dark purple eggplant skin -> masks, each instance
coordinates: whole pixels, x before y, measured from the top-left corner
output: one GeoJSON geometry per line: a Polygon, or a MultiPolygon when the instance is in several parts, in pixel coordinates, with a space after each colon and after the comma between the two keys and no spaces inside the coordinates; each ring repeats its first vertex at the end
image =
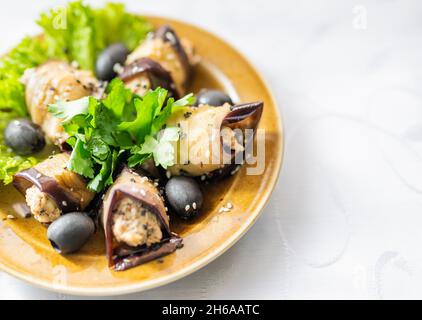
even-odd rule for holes
{"type": "Polygon", "coordinates": [[[157,29],[154,35],[155,38],[161,39],[166,42],[169,42],[177,53],[184,68],[186,73],[187,77],[185,84],[183,85],[187,88],[193,76],[193,69],[191,64],[190,64],[188,56],[184,49],[178,36],[174,29],[168,25],[164,25],[157,29]]]}
{"type": "Polygon", "coordinates": [[[25,195],[26,190],[32,186],[36,186],[38,188],[43,192],[49,195],[53,199],[56,204],[62,211],[64,213],[76,211],[80,211],[79,202],[74,197],[61,187],[55,179],[44,175],[34,168],[31,168],[20,172],[14,175],[13,183],[16,189],[24,195],[25,195]]]}
{"type": "Polygon", "coordinates": [[[157,62],[149,58],[141,58],[136,60],[130,64],[125,66],[122,72],[119,76],[119,78],[126,82],[131,80],[141,74],[145,73],[147,76],[151,84],[151,88],[154,89],[158,87],[161,87],[169,91],[169,95],[177,100],[180,96],[177,90],[173,79],[170,73],[166,70],[157,62]]]}
{"type": "MultiPolygon", "coordinates": [[[[151,261],[158,258],[172,253],[183,246],[182,243],[183,240],[176,234],[171,232],[170,226],[164,217],[167,214],[163,203],[158,200],[162,196],[158,196],[149,192],[142,194],[136,191],[136,185],[130,186],[125,184],[121,186],[117,184],[112,186],[111,192],[109,196],[110,200],[109,211],[102,214],[107,217],[105,225],[103,225],[106,237],[106,249],[110,267],[116,271],[123,271],[151,261]],[[141,201],[143,205],[151,212],[155,214],[160,222],[163,233],[163,238],[161,242],[150,247],[142,246],[135,248],[124,246],[113,248],[112,223],[112,218],[113,210],[118,203],[123,197],[129,197],[136,201],[141,201]]],[[[128,168],[124,168],[123,172],[136,173],[128,168]]]]}
{"type": "Polygon", "coordinates": [[[113,269],[116,271],[124,271],[167,255],[183,247],[182,241],[183,242],[182,238],[181,238],[176,235],[174,233],[171,237],[164,240],[156,246],[153,246],[149,248],[139,248],[137,252],[132,252],[134,253],[127,252],[128,255],[115,261],[113,269]]]}
{"type": "Polygon", "coordinates": [[[254,102],[235,105],[231,107],[231,112],[227,115],[223,121],[223,124],[227,125],[237,123],[245,120],[250,118],[250,123],[241,127],[244,129],[251,129],[256,130],[260,121],[263,112],[264,104],[261,100],[257,102],[254,102]]]}
{"type": "MultiPolygon", "coordinates": [[[[262,116],[264,105],[263,101],[257,101],[259,102],[254,102],[235,105],[231,107],[231,112],[227,115],[223,121],[223,125],[231,127],[236,127],[238,126],[243,129],[253,129],[255,134],[262,116]]],[[[211,172],[204,177],[208,181],[216,181],[221,180],[230,176],[236,171],[237,164],[233,163],[234,164],[227,165],[220,169],[211,172]]],[[[236,155],[234,151],[233,150],[232,154],[233,161],[236,155]]],[[[253,143],[253,141],[249,141],[249,143],[253,143]]],[[[201,180],[204,178],[200,178],[201,180]]]]}
{"type": "MultiPolygon", "coordinates": [[[[231,111],[225,118],[222,124],[231,127],[239,127],[243,129],[253,129],[255,134],[263,113],[264,103],[261,101],[254,102],[241,104],[231,106],[231,111]]],[[[242,166],[233,162],[234,163],[225,165],[223,168],[215,170],[203,176],[194,178],[200,183],[216,182],[227,178],[233,175],[237,171],[237,167],[242,166]]],[[[165,170],[161,168],[162,174],[165,181],[165,170]]],[[[181,175],[189,176],[189,174],[184,174],[182,169],[181,175]]],[[[234,159],[236,155],[233,151],[232,158],[234,159]]],[[[249,141],[249,143],[253,143],[253,141],[249,141]]]]}

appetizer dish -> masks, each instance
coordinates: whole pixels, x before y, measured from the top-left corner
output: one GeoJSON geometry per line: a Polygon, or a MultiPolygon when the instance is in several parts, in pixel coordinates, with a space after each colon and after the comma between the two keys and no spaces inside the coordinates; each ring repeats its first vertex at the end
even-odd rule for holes
{"type": "MultiPolygon", "coordinates": [[[[112,3],[96,10],[76,0],[61,11],[43,13],[38,21],[44,32],[41,36],[27,38],[0,59],[0,178],[4,188],[11,184],[21,193],[20,200],[13,204],[13,219],[33,219],[43,226],[45,236],[58,255],[70,257],[89,243],[95,234],[102,234],[104,241],[103,257],[113,271],[124,271],[185,249],[183,237],[174,231],[173,222],[190,224],[201,216],[209,194],[203,191],[208,187],[224,188],[222,181],[236,175],[245,160],[247,149],[254,141],[264,108],[263,101],[240,101],[217,88],[203,88],[195,93],[191,84],[202,58],[191,39],[180,36],[170,24],[154,26],[146,19],[126,12],[123,5],[112,3]]],[[[233,203],[227,203],[223,211],[233,208],[233,203]]]]}

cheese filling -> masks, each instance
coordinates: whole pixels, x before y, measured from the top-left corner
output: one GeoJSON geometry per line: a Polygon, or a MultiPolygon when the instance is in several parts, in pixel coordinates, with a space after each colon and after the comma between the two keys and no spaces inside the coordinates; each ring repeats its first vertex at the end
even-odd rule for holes
{"type": "Polygon", "coordinates": [[[26,194],[26,201],[35,219],[42,223],[50,223],[54,221],[60,217],[62,212],[57,206],[55,202],[45,193],[40,190],[35,186],[30,187],[32,188],[27,189],[26,194]]]}
{"type": "Polygon", "coordinates": [[[150,246],[161,241],[163,234],[157,216],[147,209],[143,207],[141,203],[128,197],[121,200],[113,212],[113,221],[112,230],[115,238],[118,242],[126,244],[133,247],[137,247],[143,245],[150,246]]]}

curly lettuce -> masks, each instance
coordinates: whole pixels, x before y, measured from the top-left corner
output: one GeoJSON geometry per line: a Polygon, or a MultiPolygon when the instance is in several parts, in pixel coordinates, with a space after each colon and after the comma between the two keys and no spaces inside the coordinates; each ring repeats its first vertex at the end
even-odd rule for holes
{"type": "Polygon", "coordinates": [[[3,119],[2,115],[5,111],[9,117],[11,112],[12,113],[17,116],[26,116],[27,113],[24,96],[24,86],[20,83],[20,78],[26,70],[34,67],[46,61],[48,57],[45,52],[45,44],[37,38],[29,38],[29,37],[22,40],[20,44],[19,44],[6,55],[0,59],[0,119],[3,119]]]}
{"type": "Polygon", "coordinates": [[[37,38],[25,38],[21,43],[12,50],[5,56],[0,59],[0,181],[6,184],[11,182],[15,173],[33,166],[39,161],[39,158],[18,156],[5,146],[3,132],[9,121],[17,118],[28,117],[27,110],[25,103],[25,96],[24,88],[19,79],[27,69],[32,68],[44,62],[48,59],[45,49],[45,44],[37,38]]]}
{"type": "Polygon", "coordinates": [[[93,70],[97,55],[108,45],[115,42],[122,42],[131,50],[135,49],[152,29],[152,26],[144,19],[138,16],[126,12],[124,4],[114,3],[108,3],[102,8],[98,9],[94,9],[80,1],[70,2],[66,7],[61,7],[54,9],[42,14],[38,23],[43,29],[48,47],[48,55],[72,61],[76,61],[83,69],[93,70]]]}
{"type": "Polygon", "coordinates": [[[41,14],[38,23],[43,30],[44,36],[36,38],[28,37],[24,39],[13,49],[7,55],[0,58],[0,181],[6,184],[12,181],[13,174],[30,167],[43,160],[46,156],[28,157],[18,156],[5,146],[3,132],[9,121],[13,119],[28,117],[27,108],[25,102],[25,89],[20,79],[27,69],[34,68],[52,58],[65,60],[71,62],[76,61],[82,69],[93,70],[96,58],[100,51],[113,42],[122,42],[132,51],[146,36],[153,28],[145,19],[126,12],[123,4],[109,3],[99,9],[94,9],[80,1],[76,1],[41,14]]]}

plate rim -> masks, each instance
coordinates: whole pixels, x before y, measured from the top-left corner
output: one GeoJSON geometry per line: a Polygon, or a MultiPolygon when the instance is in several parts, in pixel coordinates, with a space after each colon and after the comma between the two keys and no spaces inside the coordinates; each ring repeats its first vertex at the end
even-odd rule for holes
{"type": "Polygon", "coordinates": [[[181,20],[170,17],[157,15],[145,14],[143,17],[147,19],[160,19],[185,25],[189,27],[195,28],[219,40],[236,52],[248,65],[262,83],[267,91],[270,98],[275,107],[276,115],[280,137],[279,141],[280,155],[269,184],[269,191],[265,195],[250,218],[232,235],[223,242],[213,251],[193,263],[188,265],[173,273],[153,280],[142,281],[132,284],[123,285],[118,287],[99,287],[93,288],[77,287],[73,287],[66,285],[57,284],[42,280],[32,276],[23,274],[0,263],[0,271],[4,272],[14,277],[38,288],[57,293],[76,296],[95,297],[105,297],[118,296],[142,292],[169,284],[188,276],[201,269],[221,256],[236,244],[253,226],[262,214],[270,199],[278,183],[284,159],[284,154],[285,140],[283,119],[274,94],[267,81],[248,57],[222,37],[197,25],[181,20]]]}

